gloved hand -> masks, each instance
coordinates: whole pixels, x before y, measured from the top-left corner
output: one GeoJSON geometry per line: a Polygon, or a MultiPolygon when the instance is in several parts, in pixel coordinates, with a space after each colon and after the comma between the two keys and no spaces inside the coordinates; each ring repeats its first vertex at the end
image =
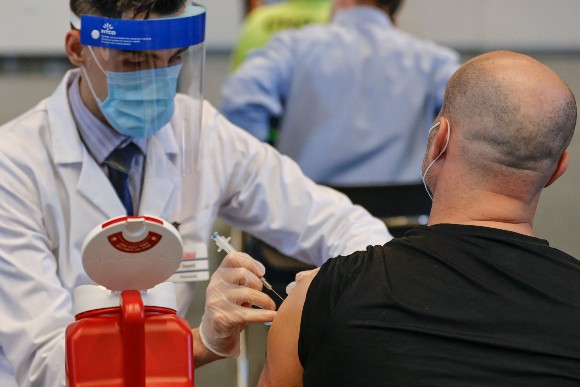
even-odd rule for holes
{"type": "Polygon", "coordinates": [[[294,289],[299,281],[303,278],[311,274],[316,273],[320,270],[320,268],[316,268],[314,269],[302,271],[297,273],[295,277],[295,281],[294,281],[287,285],[286,289],[286,293],[289,295],[294,289]]]}
{"type": "Polygon", "coordinates": [[[227,254],[220,266],[212,276],[206,292],[206,301],[204,314],[199,329],[201,340],[208,349],[216,354],[226,357],[237,357],[240,352],[240,333],[245,327],[247,323],[266,322],[271,322],[276,314],[274,301],[267,295],[261,291],[262,283],[259,278],[265,274],[265,267],[245,253],[234,252],[227,254]],[[251,309],[252,305],[262,309],[251,309]]]}

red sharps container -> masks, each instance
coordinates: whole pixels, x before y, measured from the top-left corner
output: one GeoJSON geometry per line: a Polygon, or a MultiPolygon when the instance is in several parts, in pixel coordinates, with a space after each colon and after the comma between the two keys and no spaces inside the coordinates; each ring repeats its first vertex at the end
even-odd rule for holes
{"type": "Polygon", "coordinates": [[[74,291],[74,313],[77,320],[68,326],[66,332],[66,372],[69,386],[117,386],[121,387],[168,386],[194,386],[193,344],[191,330],[186,320],[176,315],[176,298],[175,285],[170,282],[162,282],[174,273],[181,261],[182,245],[180,236],[172,226],[160,219],[149,217],[122,217],[108,221],[91,232],[83,244],[83,264],[87,273],[98,285],[86,285],[77,287],[74,291]]]}

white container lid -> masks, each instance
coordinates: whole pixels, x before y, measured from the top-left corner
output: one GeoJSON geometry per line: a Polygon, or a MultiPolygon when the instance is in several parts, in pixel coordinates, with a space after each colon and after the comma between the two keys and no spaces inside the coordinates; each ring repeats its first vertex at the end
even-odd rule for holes
{"type": "Polygon", "coordinates": [[[182,260],[183,248],[181,237],[176,229],[170,224],[161,219],[149,216],[124,216],[112,219],[94,228],[87,236],[84,241],[81,249],[83,266],[89,277],[98,284],[110,290],[115,290],[119,291],[132,289],[141,290],[149,289],[166,280],[177,270],[182,260]]]}
{"type": "MultiPolygon", "coordinates": [[[[94,285],[83,285],[74,289],[73,294],[73,312],[74,316],[87,311],[115,307],[119,307],[121,292],[108,290],[102,286],[94,285]]],[[[144,306],[152,306],[170,308],[168,309],[177,310],[175,284],[170,282],[164,282],[151,289],[140,292],[144,306]]]]}

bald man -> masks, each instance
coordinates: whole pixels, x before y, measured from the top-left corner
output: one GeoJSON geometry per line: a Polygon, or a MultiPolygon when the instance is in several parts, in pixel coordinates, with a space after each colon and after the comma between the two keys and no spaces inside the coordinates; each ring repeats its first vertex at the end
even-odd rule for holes
{"type": "Polygon", "coordinates": [[[462,66],[448,83],[442,109],[431,130],[422,170],[433,201],[429,225],[410,232],[406,236],[352,255],[329,260],[319,271],[303,278],[281,307],[269,333],[267,362],[262,375],[260,386],[382,386],[386,385],[471,386],[567,386],[580,385],[580,263],[574,258],[548,245],[547,241],[535,237],[532,226],[541,192],[563,174],[568,164],[567,149],[575,129],[577,110],[573,93],[553,71],[530,57],[509,52],[493,52],[475,58],[462,66]]]}

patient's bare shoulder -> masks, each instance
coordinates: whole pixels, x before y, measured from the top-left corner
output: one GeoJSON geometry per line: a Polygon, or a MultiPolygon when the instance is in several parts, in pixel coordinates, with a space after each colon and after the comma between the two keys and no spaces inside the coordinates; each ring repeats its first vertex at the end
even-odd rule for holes
{"type": "Polygon", "coordinates": [[[302,381],[303,369],[298,356],[298,341],[302,311],[309,286],[316,275],[319,271],[314,271],[299,279],[294,289],[282,304],[273,322],[268,335],[267,348],[267,359],[258,386],[261,387],[274,386],[279,387],[302,386],[302,381]]]}

